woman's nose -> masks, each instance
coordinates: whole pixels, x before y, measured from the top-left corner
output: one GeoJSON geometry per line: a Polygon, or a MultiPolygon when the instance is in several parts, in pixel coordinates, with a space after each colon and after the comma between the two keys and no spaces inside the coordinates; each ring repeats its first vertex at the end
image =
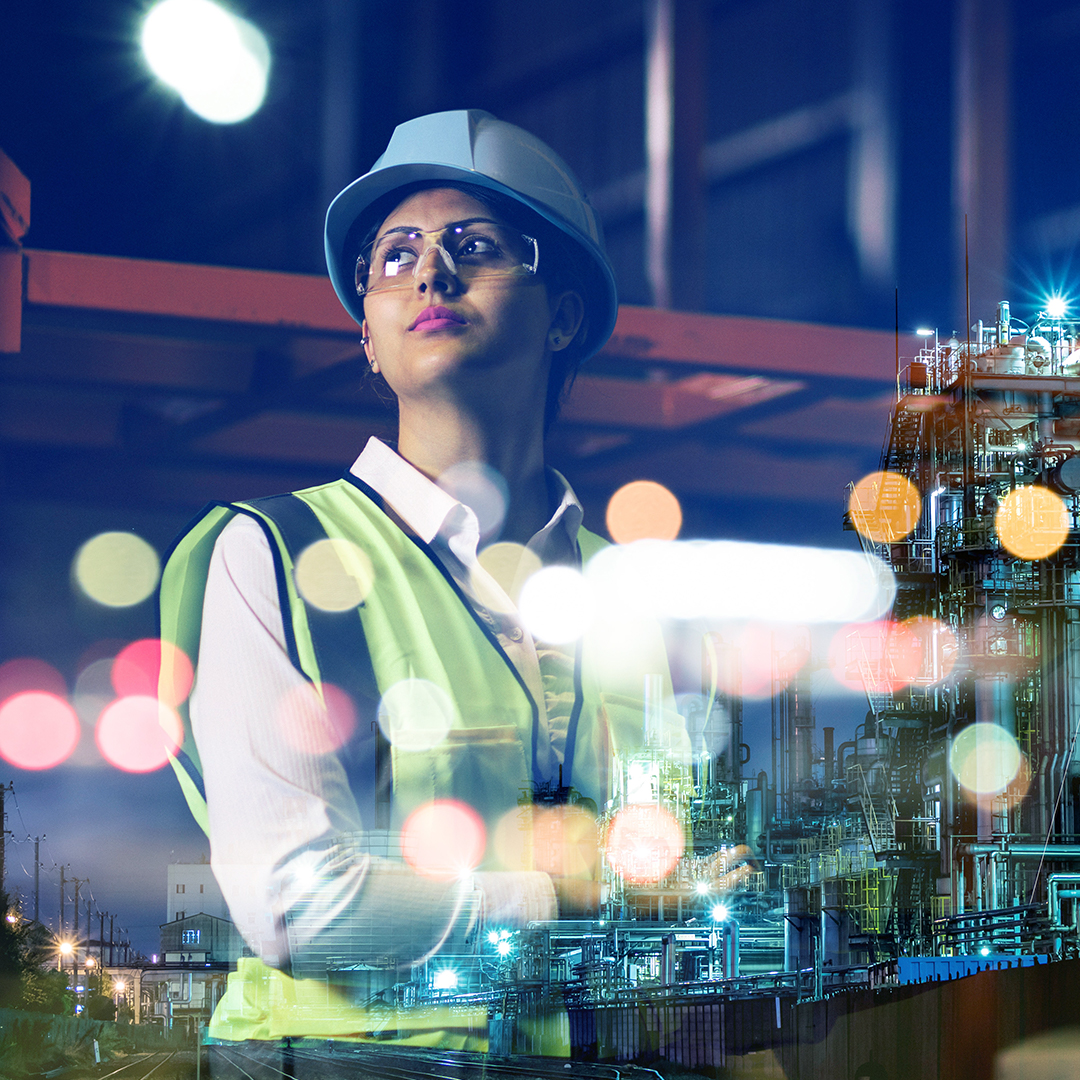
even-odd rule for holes
{"type": "Polygon", "coordinates": [[[438,288],[442,291],[451,291],[456,289],[459,283],[456,273],[456,267],[453,259],[441,244],[433,244],[424,250],[417,262],[414,276],[418,289],[422,292],[429,288],[438,288]]]}

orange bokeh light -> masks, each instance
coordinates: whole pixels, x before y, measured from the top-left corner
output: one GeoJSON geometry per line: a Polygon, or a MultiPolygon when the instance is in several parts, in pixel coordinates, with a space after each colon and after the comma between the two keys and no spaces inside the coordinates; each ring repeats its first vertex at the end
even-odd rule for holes
{"type": "Polygon", "coordinates": [[[191,689],[193,678],[192,664],[184,652],[170,642],[157,639],[141,639],[126,646],[116,657],[113,663],[111,679],[114,688],[120,697],[133,696],[157,697],[168,706],[176,706],[185,700],[191,689]]]}
{"type": "Polygon", "coordinates": [[[54,767],[68,758],[79,742],[80,726],[75,710],[63,698],[47,692],[31,690],[18,693],[8,698],[0,708],[0,756],[12,764],[24,769],[39,770],[54,767]]]}
{"type": "Polygon", "coordinates": [[[682,525],[682,511],[678,498],[663,485],[654,481],[638,480],[624,485],[612,495],[607,507],[606,522],[609,533],[616,543],[628,543],[641,539],[673,540],[678,536],[682,525]]]}
{"type": "Polygon", "coordinates": [[[1030,485],[1016,488],[1001,501],[995,516],[995,528],[1003,547],[1013,555],[1028,560],[1042,559],[1054,553],[1064,543],[1069,531],[1069,516],[1063,500],[1054,492],[1042,486],[1030,485]]]}
{"type": "Polygon", "coordinates": [[[594,816],[578,806],[536,806],[521,806],[506,813],[493,831],[492,842],[500,864],[509,869],[536,869],[558,876],[591,876],[597,862],[599,851],[598,825],[594,816]]]}
{"type": "Polygon", "coordinates": [[[173,709],[155,697],[139,695],[120,698],[106,707],[99,717],[95,732],[95,738],[102,756],[111,764],[124,771],[141,773],[160,769],[179,748],[183,741],[183,728],[179,717],[173,709]]]}
{"type": "Polygon", "coordinates": [[[916,680],[924,670],[924,640],[918,629],[886,619],[868,623],[847,624],[835,634],[829,648],[828,663],[834,677],[839,683],[856,692],[890,693],[916,680]]]}
{"type": "Polygon", "coordinates": [[[670,873],[683,852],[685,843],[682,829],[674,816],[663,807],[655,805],[631,805],[620,810],[609,825],[605,839],[605,851],[611,867],[626,880],[638,884],[658,882],[670,873]]]}
{"type": "Polygon", "coordinates": [[[852,523],[860,534],[874,542],[895,542],[908,535],[916,527],[921,511],[921,498],[917,487],[903,475],[887,471],[877,471],[862,478],[854,487],[849,498],[848,510],[852,523]]]}
{"type": "Polygon", "coordinates": [[[409,815],[402,828],[400,841],[403,857],[419,874],[436,879],[451,879],[459,877],[475,868],[482,860],[486,844],[486,831],[482,820],[475,810],[465,804],[452,800],[436,800],[420,807],[409,815]]]}

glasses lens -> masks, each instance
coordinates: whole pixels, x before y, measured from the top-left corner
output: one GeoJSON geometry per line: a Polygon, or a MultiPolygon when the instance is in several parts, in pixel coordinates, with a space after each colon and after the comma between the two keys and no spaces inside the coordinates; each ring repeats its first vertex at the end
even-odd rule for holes
{"type": "Polygon", "coordinates": [[[484,277],[529,275],[536,272],[538,255],[536,241],[505,226],[485,222],[429,232],[415,231],[394,231],[379,238],[356,262],[356,285],[358,294],[363,295],[382,290],[411,286],[416,275],[434,250],[448,270],[464,282],[484,277]]]}

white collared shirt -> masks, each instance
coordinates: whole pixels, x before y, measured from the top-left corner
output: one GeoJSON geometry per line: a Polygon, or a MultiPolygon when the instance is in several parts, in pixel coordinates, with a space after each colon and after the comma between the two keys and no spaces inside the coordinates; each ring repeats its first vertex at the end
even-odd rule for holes
{"type": "MultiPolygon", "coordinates": [[[[550,781],[557,779],[558,765],[564,762],[568,716],[557,710],[549,717],[536,642],[526,629],[511,597],[478,560],[481,535],[477,513],[420,472],[379,439],[372,437],[349,471],[375,491],[419,539],[428,544],[512,662],[537,705],[540,729],[536,745],[538,774],[550,781]]],[[[577,561],[577,539],[583,516],[582,506],[564,477],[553,469],[551,474],[562,493],[559,504],[549,521],[525,546],[544,565],[577,561]]],[[[558,663],[559,649],[544,646],[545,669],[573,667],[558,663]]]]}
{"type": "MultiPolygon", "coordinates": [[[[558,911],[550,878],[541,872],[488,872],[474,874],[476,893],[464,904],[459,887],[408,873],[371,850],[370,824],[362,821],[343,766],[335,755],[306,749],[302,734],[323,722],[308,684],[289,659],[272,554],[262,528],[247,515],[237,515],[223,530],[213,550],[205,591],[198,668],[190,705],[192,727],[202,763],[208,803],[213,867],[234,920],[255,952],[273,966],[319,955],[319,941],[369,926],[381,948],[420,958],[448,937],[474,927],[480,905],[494,923],[507,926],[554,918],[558,911]],[[298,942],[294,915],[302,910],[305,932],[298,942]]],[[[433,551],[498,638],[536,700],[548,740],[537,739],[539,764],[550,777],[565,748],[565,725],[548,725],[539,656],[508,595],[477,562],[479,529],[475,514],[377,440],[371,440],[352,468],[433,551]]],[[[528,542],[541,561],[564,561],[576,554],[582,509],[565,481],[556,475],[564,494],[550,522],[528,542]]]]}

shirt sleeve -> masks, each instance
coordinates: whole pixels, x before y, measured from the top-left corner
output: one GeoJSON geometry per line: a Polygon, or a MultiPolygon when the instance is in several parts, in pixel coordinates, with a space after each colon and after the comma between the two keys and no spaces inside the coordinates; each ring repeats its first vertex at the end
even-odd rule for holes
{"type": "Polygon", "coordinates": [[[197,677],[190,704],[193,731],[202,761],[209,816],[213,868],[233,918],[248,944],[265,962],[300,975],[320,975],[336,963],[413,963],[441,947],[465,948],[475,936],[483,913],[503,927],[555,916],[555,898],[550,879],[542,873],[481,873],[466,881],[438,881],[418,875],[398,861],[374,853],[334,743],[335,729],[313,688],[289,660],[270,545],[257,522],[240,515],[223,530],[212,555],[204,601],[197,677]]]}

